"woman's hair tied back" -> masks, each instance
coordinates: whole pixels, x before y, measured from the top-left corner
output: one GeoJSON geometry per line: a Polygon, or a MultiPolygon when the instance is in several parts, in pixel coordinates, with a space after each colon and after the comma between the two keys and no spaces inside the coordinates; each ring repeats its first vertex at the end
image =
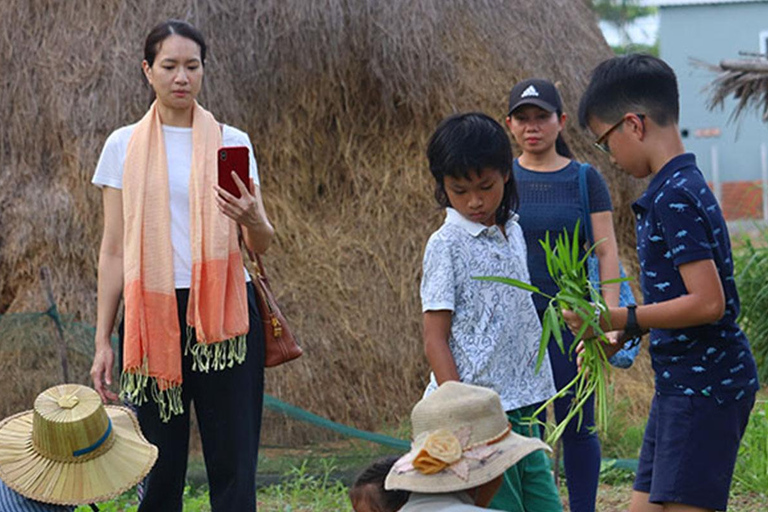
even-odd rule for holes
{"type": "Polygon", "coordinates": [[[200,58],[203,65],[205,64],[205,60],[207,48],[204,37],[200,31],[191,24],[185,21],[176,19],[169,19],[154,26],[151,30],[146,39],[144,49],[144,58],[151,68],[159,51],[161,45],[163,41],[172,35],[177,35],[194,41],[200,48],[200,58]]]}

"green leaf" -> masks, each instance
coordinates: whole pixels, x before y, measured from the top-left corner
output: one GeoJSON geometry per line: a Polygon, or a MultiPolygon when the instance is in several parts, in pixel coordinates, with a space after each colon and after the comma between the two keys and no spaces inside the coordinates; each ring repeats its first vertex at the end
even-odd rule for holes
{"type": "Polygon", "coordinates": [[[575,341],[573,345],[575,347],[577,344],[577,342],[582,340],[585,332],[591,326],[586,322],[584,322],[575,336],[575,341]]]}
{"type": "MultiPolygon", "coordinates": [[[[579,231],[581,219],[577,219],[573,234],[572,253],[572,261],[574,262],[578,261],[579,247],[580,249],[579,238],[579,231]]],[[[564,232],[567,236],[567,232],[564,228],[564,232]]]]}
{"type": "Polygon", "coordinates": [[[627,282],[632,280],[632,278],[628,277],[620,278],[622,277],[619,278],[611,279],[603,281],[600,281],[600,285],[611,284],[627,282]]]}
{"type": "Polygon", "coordinates": [[[552,263],[553,256],[551,247],[550,242],[550,234],[548,230],[545,234],[545,241],[538,241],[541,245],[545,252],[545,259],[549,275],[554,277],[554,273],[552,263]]]}
{"type": "Polygon", "coordinates": [[[538,351],[535,372],[538,373],[545,357],[553,327],[559,330],[559,325],[556,321],[553,326],[553,323],[547,319],[545,314],[542,323],[542,333],[538,351]]]}
{"type": "Polygon", "coordinates": [[[597,245],[594,245],[586,249],[584,256],[579,261],[579,265],[584,265],[585,263],[595,250],[596,246],[597,245]]]}
{"type": "Polygon", "coordinates": [[[557,345],[562,353],[564,354],[565,350],[561,328],[561,319],[554,305],[550,304],[545,314],[547,316],[551,319],[548,320],[553,324],[552,332],[555,338],[557,345]],[[556,328],[554,327],[556,324],[556,328]]]}

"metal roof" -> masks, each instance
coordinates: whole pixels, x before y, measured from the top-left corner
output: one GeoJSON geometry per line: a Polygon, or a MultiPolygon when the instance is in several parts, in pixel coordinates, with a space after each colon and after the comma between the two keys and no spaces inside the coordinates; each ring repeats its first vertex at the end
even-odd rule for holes
{"type": "Polygon", "coordinates": [[[751,3],[768,3],[766,0],[640,0],[638,3],[643,6],[651,6],[664,7],[679,6],[717,4],[751,3]]]}

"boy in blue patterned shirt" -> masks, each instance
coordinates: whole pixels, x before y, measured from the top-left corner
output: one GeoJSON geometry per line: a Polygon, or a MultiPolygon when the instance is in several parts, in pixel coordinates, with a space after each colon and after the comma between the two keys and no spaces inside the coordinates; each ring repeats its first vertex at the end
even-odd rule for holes
{"type": "MultiPolygon", "coordinates": [[[[641,270],[640,278],[645,304],[636,308],[611,308],[600,317],[602,325],[625,330],[625,338],[650,330],[650,351],[657,385],[645,434],[630,507],[630,512],[725,510],[738,449],[758,388],[755,363],[746,337],[735,322],[739,312],[739,300],[734,281],[729,235],[721,210],[692,154],[686,153],[677,127],[679,104],[676,76],[668,65],[655,57],[638,54],[610,59],[598,65],[580,102],[579,123],[598,136],[595,144],[629,174],[637,178],[651,177],[648,188],[632,206],[636,219],[637,247],[641,270]]],[[[565,312],[571,329],[578,329],[581,321],[576,314],[565,312]]]]}

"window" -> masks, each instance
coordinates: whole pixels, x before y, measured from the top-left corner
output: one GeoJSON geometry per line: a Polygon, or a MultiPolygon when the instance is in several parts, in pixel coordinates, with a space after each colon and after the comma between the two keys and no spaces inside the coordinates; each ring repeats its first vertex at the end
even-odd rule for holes
{"type": "Polygon", "coordinates": [[[759,50],[760,54],[764,57],[768,57],[768,30],[762,30],[759,35],[759,50]]]}

